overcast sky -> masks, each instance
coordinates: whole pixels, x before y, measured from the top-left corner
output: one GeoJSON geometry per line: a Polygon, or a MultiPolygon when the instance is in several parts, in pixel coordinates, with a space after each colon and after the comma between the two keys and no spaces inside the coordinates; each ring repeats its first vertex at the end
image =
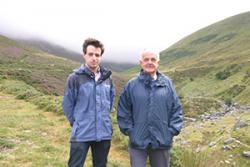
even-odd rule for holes
{"type": "Polygon", "coordinates": [[[204,27],[234,15],[250,11],[250,0],[2,0],[0,4],[0,32],[16,37],[28,37],[32,36],[42,38],[53,42],[78,52],[81,53],[81,45],[85,38],[92,37],[99,39],[105,44],[106,51],[104,55],[106,60],[125,61],[131,60],[138,61],[139,55],[143,48],[147,48],[160,51],[165,49],[186,36],[204,27]]]}

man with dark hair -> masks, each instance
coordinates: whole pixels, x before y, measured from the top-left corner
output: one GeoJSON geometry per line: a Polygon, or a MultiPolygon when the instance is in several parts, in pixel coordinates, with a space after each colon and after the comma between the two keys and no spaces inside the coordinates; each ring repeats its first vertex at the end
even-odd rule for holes
{"type": "Polygon", "coordinates": [[[142,69],[139,75],[130,80],[125,86],[121,94],[118,105],[118,111],[117,115],[119,127],[122,133],[129,136],[129,146],[130,162],[132,167],[146,167],[147,157],[149,157],[151,167],[169,167],[170,161],[170,155],[169,151],[172,145],[172,138],[180,133],[183,121],[182,116],[182,108],[171,79],[158,71],[159,62],[160,62],[159,54],[153,51],[148,50],[144,50],[141,56],[140,63],[142,69]]]}
{"type": "Polygon", "coordinates": [[[111,72],[100,65],[103,53],[104,53],[104,45],[99,41],[92,38],[87,38],[83,44],[83,57],[86,63],[69,75],[66,85],[62,105],[64,112],[72,128],[71,131],[71,136],[70,157],[68,163],[68,167],[83,167],[89,148],[91,146],[92,158],[94,167],[106,167],[108,154],[110,148],[112,133],[112,125],[110,116],[115,94],[115,90],[113,82],[111,78],[111,72]]]}

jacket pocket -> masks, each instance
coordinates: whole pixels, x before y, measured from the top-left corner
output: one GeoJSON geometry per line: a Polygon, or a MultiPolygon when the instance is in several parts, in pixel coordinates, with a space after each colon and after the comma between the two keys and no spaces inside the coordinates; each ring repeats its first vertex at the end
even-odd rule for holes
{"type": "Polygon", "coordinates": [[[142,147],[144,145],[145,137],[143,136],[146,136],[145,125],[145,123],[135,123],[135,124],[133,128],[129,133],[130,144],[135,147],[142,147]]]}
{"type": "Polygon", "coordinates": [[[103,133],[104,137],[109,136],[107,137],[111,137],[112,133],[112,123],[110,118],[108,117],[110,116],[104,116],[102,121],[103,127],[102,125],[103,129],[103,133]]]}
{"type": "Polygon", "coordinates": [[[76,139],[76,134],[78,130],[79,126],[79,123],[76,121],[75,121],[71,130],[71,137],[72,141],[74,139],[76,139]]]}
{"type": "Polygon", "coordinates": [[[158,124],[157,129],[156,138],[158,141],[160,146],[163,147],[168,147],[172,145],[172,140],[173,136],[168,126],[167,122],[163,121],[159,121],[158,124]]]}

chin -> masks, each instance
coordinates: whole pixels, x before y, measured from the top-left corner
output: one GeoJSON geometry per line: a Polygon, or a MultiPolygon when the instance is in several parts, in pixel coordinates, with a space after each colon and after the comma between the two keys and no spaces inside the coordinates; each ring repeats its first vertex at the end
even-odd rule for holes
{"type": "Polygon", "coordinates": [[[94,68],[98,67],[98,65],[92,65],[89,67],[94,68]]]}
{"type": "Polygon", "coordinates": [[[149,73],[154,73],[156,71],[154,70],[147,70],[144,72],[149,73]]]}

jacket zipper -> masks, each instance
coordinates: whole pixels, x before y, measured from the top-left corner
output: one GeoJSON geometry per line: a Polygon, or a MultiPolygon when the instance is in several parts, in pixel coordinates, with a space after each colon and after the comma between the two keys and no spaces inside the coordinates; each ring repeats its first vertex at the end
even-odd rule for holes
{"type": "Polygon", "coordinates": [[[97,131],[97,113],[96,100],[96,83],[95,78],[93,78],[94,80],[94,93],[95,107],[95,137],[97,141],[98,139],[97,136],[98,138],[97,131]]]}

